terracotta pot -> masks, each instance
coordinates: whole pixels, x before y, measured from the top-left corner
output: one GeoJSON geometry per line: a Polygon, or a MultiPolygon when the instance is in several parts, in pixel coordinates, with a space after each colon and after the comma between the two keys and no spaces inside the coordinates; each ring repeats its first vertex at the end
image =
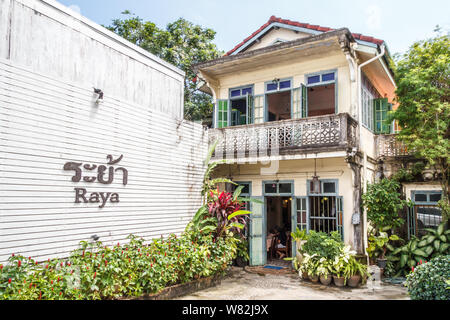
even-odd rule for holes
{"type": "Polygon", "coordinates": [[[345,285],[345,278],[343,277],[338,277],[334,275],[333,276],[334,284],[338,287],[344,287],[345,285]]]}
{"type": "Polygon", "coordinates": [[[361,276],[359,275],[354,275],[349,278],[348,277],[347,284],[351,287],[357,287],[359,285],[361,278],[361,276]]]}
{"type": "Polygon", "coordinates": [[[322,284],[327,286],[330,285],[331,281],[332,281],[332,277],[331,275],[327,275],[326,277],[322,275],[320,277],[320,281],[322,284]]]}
{"type": "Polygon", "coordinates": [[[319,281],[319,277],[317,276],[309,276],[309,277],[313,283],[317,283],[319,281]]]}
{"type": "Polygon", "coordinates": [[[302,275],[303,280],[309,280],[309,277],[307,273],[305,272],[303,272],[302,275]]]}

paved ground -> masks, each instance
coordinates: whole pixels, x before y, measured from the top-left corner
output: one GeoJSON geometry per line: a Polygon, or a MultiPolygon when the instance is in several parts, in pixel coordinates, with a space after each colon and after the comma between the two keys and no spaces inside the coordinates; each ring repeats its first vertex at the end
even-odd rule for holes
{"type": "Polygon", "coordinates": [[[406,292],[406,288],[400,285],[393,285],[374,280],[369,280],[367,284],[358,288],[339,288],[333,285],[329,286],[325,286],[302,280],[296,273],[286,271],[277,273],[273,271],[267,274],[245,271],[241,268],[233,267],[230,276],[221,281],[220,285],[178,298],[182,300],[264,300],[344,300],[352,299],[357,300],[400,300],[409,299],[406,292]]]}

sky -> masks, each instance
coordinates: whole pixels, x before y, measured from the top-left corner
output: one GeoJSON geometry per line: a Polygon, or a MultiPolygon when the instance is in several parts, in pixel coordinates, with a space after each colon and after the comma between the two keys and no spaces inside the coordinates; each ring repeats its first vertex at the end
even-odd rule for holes
{"type": "Polygon", "coordinates": [[[101,25],[110,25],[113,19],[123,17],[120,13],[127,9],[145,20],[151,21],[161,28],[181,17],[201,26],[211,28],[217,32],[215,42],[219,49],[227,52],[269,20],[272,15],[285,19],[333,28],[347,27],[351,32],[359,33],[381,39],[386,42],[391,54],[406,52],[413,42],[433,36],[436,25],[440,25],[445,33],[450,33],[450,0],[368,0],[230,0],[224,1],[208,0],[57,0],[61,3],[91,20],[101,25]]]}

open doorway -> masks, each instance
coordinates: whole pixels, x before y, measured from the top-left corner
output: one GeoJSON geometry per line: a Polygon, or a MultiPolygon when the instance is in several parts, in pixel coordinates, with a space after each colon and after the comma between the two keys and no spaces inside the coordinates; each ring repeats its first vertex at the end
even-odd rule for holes
{"type": "Polygon", "coordinates": [[[283,265],[288,265],[290,264],[283,259],[291,256],[291,241],[290,237],[291,229],[291,207],[292,198],[284,196],[268,196],[266,199],[267,208],[266,231],[266,236],[267,260],[269,264],[283,265]]]}
{"type": "Polygon", "coordinates": [[[282,120],[291,119],[291,90],[287,91],[279,92],[275,93],[267,94],[268,121],[277,121],[282,120]]]}
{"type": "Polygon", "coordinates": [[[318,85],[308,88],[308,116],[318,116],[331,114],[335,114],[335,83],[323,85],[318,85]]]}

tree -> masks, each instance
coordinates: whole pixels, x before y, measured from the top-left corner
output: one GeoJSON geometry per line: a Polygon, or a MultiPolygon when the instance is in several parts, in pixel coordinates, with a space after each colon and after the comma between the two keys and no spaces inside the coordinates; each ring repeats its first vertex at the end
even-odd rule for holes
{"type": "Polygon", "coordinates": [[[438,35],[432,38],[414,43],[406,53],[402,55],[397,63],[395,75],[397,85],[396,96],[399,107],[392,113],[392,118],[396,120],[401,128],[398,137],[417,157],[424,159],[440,173],[440,180],[444,193],[444,197],[440,204],[443,209],[443,217],[447,222],[448,216],[449,199],[450,159],[450,107],[449,103],[450,97],[450,39],[448,35],[438,35]]]}
{"type": "Polygon", "coordinates": [[[111,25],[106,27],[131,42],[137,45],[168,62],[180,68],[186,73],[184,87],[185,119],[195,121],[204,121],[211,118],[213,107],[212,102],[212,98],[208,95],[199,91],[198,84],[194,80],[196,76],[191,67],[194,64],[217,58],[224,54],[213,43],[216,33],[214,30],[196,25],[182,18],[168,24],[165,29],[158,28],[153,22],[145,21],[127,10],[121,13],[126,17],[122,19],[114,19],[111,25]]]}

